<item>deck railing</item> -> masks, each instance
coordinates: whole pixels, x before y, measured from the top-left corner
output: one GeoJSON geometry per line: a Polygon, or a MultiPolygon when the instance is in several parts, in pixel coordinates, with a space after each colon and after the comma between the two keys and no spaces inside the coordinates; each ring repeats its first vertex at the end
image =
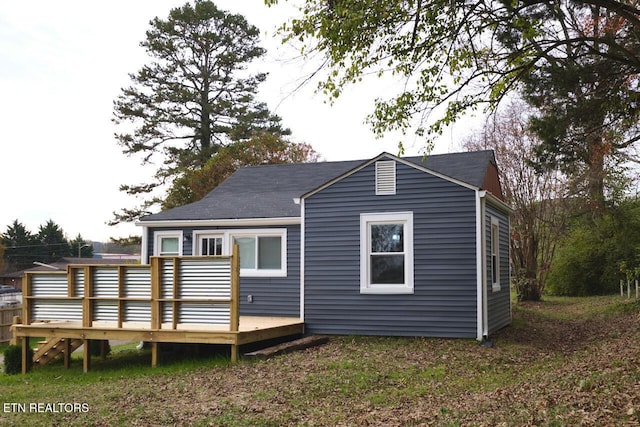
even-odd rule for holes
{"type": "Polygon", "coordinates": [[[69,265],[66,272],[27,272],[23,285],[23,304],[22,323],[27,326],[33,322],[57,322],[61,321],[82,323],[82,327],[98,327],[166,329],[182,329],[205,326],[228,327],[230,332],[239,331],[239,256],[236,245],[231,256],[197,257],[151,257],[149,265],[69,265]]]}

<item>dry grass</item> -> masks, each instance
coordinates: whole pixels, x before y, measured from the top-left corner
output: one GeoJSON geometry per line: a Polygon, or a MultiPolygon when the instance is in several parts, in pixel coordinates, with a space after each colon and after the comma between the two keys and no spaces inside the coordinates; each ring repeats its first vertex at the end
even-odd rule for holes
{"type": "Polygon", "coordinates": [[[0,377],[2,402],[86,402],[90,407],[86,414],[32,414],[4,413],[0,424],[39,425],[184,425],[275,426],[286,425],[331,426],[381,425],[388,426],[427,425],[637,425],[640,420],[640,305],[614,297],[554,299],[539,303],[522,304],[514,308],[514,324],[495,336],[493,348],[479,346],[475,341],[413,338],[335,337],[327,345],[259,362],[244,361],[232,367],[222,360],[172,363],[156,370],[146,367],[147,358],[122,359],[102,365],[96,360],[94,372],[84,375],[77,366],[68,372],[54,365],[25,376],[0,377]],[[123,369],[123,359],[134,365],[123,369]]]}

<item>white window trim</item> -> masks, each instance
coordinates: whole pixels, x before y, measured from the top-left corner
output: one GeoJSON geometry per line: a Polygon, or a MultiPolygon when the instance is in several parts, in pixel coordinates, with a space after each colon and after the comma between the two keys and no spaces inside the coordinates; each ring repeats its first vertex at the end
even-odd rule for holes
{"type": "Polygon", "coordinates": [[[495,266],[496,276],[496,282],[493,281],[493,270],[490,270],[491,282],[492,288],[492,292],[498,292],[501,290],[500,273],[500,228],[499,219],[493,216],[491,217],[490,240],[490,245],[489,250],[490,254],[490,267],[493,268],[493,254],[494,244],[495,242],[496,256],[495,266]],[[494,243],[494,238],[493,234],[494,226],[496,227],[496,240],[494,243]]]}
{"type": "Polygon", "coordinates": [[[228,241],[228,234],[223,230],[217,230],[194,230],[192,233],[192,254],[200,256],[201,252],[201,248],[199,242],[201,238],[206,237],[222,237],[222,247],[223,255],[228,255],[231,253],[230,248],[228,241]]]}
{"type": "Polygon", "coordinates": [[[287,277],[287,229],[273,228],[268,229],[244,229],[222,230],[218,229],[208,230],[193,230],[193,254],[199,254],[198,242],[199,238],[205,235],[212,235],[223,236],[223,255],[230,255],[232,251],[233,239],[235,237],[281,237],[281,269],[275,269],[264,270],[256,269],[240,269],[240,277],[287,277]]]}
{"type": "Polygon", "coordinates": [[[360,292],[363,294],[414,294],[413,226],[413,212],[386,212],[384,213],[364,213],[360,214],[360,292]],[[402,223],[404,226],[405,284],[384,285],[374,284],[370,284],[370,270],[369,266],[370,258],[369,254],[370,250],[369,242],[370,238],[369,225],[373,223],[402,223]]]}
{"type": "Polygon", "coordinates": [[[179,230],[173,230],[169,231],[154,231],[154,256],[160,256],[161,248],[161,240],[164,238],[178,238],[178,256],[183,256],[183,231],[179,230]]]}

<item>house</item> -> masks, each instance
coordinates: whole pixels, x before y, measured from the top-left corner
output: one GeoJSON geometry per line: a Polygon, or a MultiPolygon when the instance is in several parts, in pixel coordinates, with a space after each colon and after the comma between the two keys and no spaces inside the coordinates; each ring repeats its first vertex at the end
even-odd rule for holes
{"type": "Polygon", "coordinates": [[[484,338],[511,322],[509,282],[509,207],[504,203],[495,159],[492,150],[403,158],[386,153],[369,160],[257,166],[240,169],[200,201],[141,218],[138,223],[143,229],[142,263],[152,255],[227,255],[234,243],[240,246],[241,315],[301,317],[308,333],[484,338]]]}

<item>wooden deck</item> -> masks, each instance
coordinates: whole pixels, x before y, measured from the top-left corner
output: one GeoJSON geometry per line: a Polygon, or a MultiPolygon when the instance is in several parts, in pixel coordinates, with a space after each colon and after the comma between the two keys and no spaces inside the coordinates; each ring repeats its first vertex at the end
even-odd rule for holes
{"type": "Polygon", "coordinates": [[[186,343],[223,344],[231,346],[231,360],[235,363],[238,359],[238,346],[245,344],[294,335],[298,335],[304,333],[304,324],[299,318],[279,317],[240,316],[238,331],[229,331],[228,327],[212,325],[190,325],[178,324],[176,329],[152,329],[145,324],[137,324],[133,322],[124,322],[121,327],[107,322],[96,322],[90,327],[84,327],[81,322],[56,321],[44,322],[35,322],[28,325],[16,324],[12,326],[14,336],[22,339],[22,344],[26,351],[30,337],[44,337],[48,339],[83,339],[85,352],[84,357],[84,371],[88,371],[90,367],[90,358],[88,352],[91,340],[125,340],[150,342],[152,351],[152,366],[156,366],[159,360],[157,343],[186,343]]]}
{"type": "MultiPolygon", "coordinates": [[[[300,318],[240,316],[239,303],[240,297],[239,248],[234,244],[232,255],[205,257],[151,257],[149,265],[69,265],[66,272],[39,272],[27,273],[23,281],[23,303],[22,318],[16,318],[11,328],[16,340],[22,339],[23,357],[23,372],[26,372],[29,337],[44,337],[54,345],[83,340],[85,372],[89,369],[90,360],[89,351],[91,340],[125,340],[150,342],[152,349],[152,365],[157,366],[159,356],[158,343],[194,343],[231,345],[231,361],[237,361],[239,345],[304,333],[304,325],[300,318]]],[[[67,366],[70,352],[68,347],[63,353],[67,366]]]]}

